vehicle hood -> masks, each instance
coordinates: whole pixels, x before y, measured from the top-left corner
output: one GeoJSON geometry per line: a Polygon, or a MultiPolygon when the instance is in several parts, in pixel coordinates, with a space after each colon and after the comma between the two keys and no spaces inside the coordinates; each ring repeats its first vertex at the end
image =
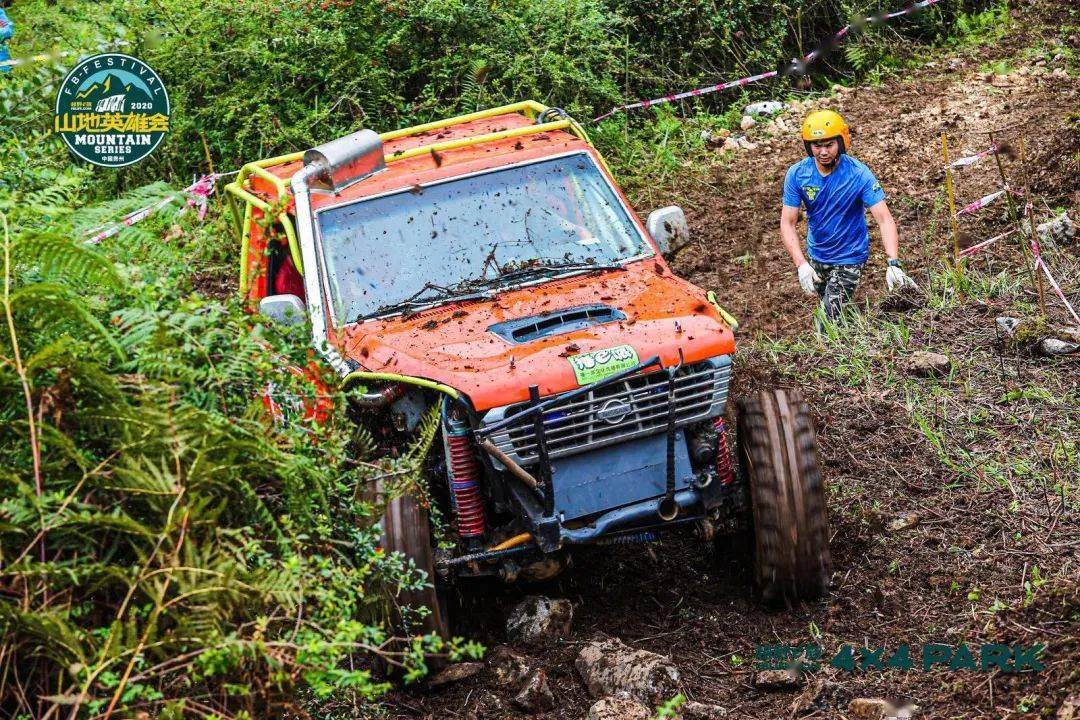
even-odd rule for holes
{"type": "Polygon", "coordinates": [[[734,336],[703,290],[673,275],[664,262],[652,258],[627,265],[625,270],[595,272],[508,291],[492,299],[450,304],[405,317],[371,320],[341,328],[336,343],[345,356],[358,362],[364,370],[420,377],[448,385],[468,396],[477,411],[528,400],[528,386],[537,385],[542,396],[568,391],[579,386],[569,356],[630,344],[641,362],[659,354],[665,367],[679,362],[679,350],[687,363],[734,352],[734,336]],[[622,311],[624,319],[516,343],[491,331],[494,324],[591,305],[603,305],[622,311]]]}

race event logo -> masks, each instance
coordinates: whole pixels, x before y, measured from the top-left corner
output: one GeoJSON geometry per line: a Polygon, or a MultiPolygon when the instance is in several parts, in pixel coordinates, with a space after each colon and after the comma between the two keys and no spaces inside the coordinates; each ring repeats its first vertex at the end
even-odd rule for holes
{"type": "Polygon", "coordinates": [[[149,156],[160,143],[169,129],[170,106],[167,92],[159,76],[148,65],[133,57],[116,52],[91,56],[77,64],[66,76],[57,93],[54,118],[54,128],[74,155],[94,165],[111,168],[118,168],[133,164],[149,156]]]}

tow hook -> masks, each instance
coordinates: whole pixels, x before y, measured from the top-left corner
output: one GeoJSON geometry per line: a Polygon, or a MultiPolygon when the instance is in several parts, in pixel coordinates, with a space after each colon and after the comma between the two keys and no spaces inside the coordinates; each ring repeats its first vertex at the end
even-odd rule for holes
{"type": "Polygon", "coordinates": [[[679,348],[679,363],[667,369],[668,376],[667,399],[668,404],[667,413],[666,464],[666,487],[665,494],[658,506],[658,517],[666,522],[673,520],[678,516],[679,507],[675,499],[675,442],[676,438],[675,383],[676,375],[683,365],[684,360],[683,351],[679,348]]]}

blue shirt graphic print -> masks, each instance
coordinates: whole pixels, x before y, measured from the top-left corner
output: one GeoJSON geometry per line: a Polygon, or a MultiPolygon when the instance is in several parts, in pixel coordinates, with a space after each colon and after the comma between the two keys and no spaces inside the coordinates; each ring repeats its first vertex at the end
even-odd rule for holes
{"type": "MultiPolygon", "coordinates": [[[[12,38],[14,31],[14,26],[2,7],[0,7],[0,62],[9,60],[9,51],[7,45],[7,41],[12,38]]],[[[4,65],[0,67],[0,72],[11,72],[11,65],[4,65]]]]}
{"type": "Polygon", "coordinates": [[[795,208],[805,206],[808,223],[807,241],[809,257],[819,262],[830,264],[859,264],[867,261],[869,253],[869,237],[865,214],[866,209],[885,199],[885,194],[876,178],[866,165],[847,154],[841,154],[835,169],[825,177],[820,174],[813,157],[807,157],[789,167],[784,182],[783,205],[795,208]]]}

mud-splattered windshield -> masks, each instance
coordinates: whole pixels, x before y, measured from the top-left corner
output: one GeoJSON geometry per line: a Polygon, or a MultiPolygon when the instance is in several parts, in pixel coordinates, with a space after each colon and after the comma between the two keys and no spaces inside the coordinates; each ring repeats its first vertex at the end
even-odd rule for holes
{"type": "Polygon", "coordinates": [[[437,302],[462,293],[490,292],[502,286],[502,279],[531,282],[648,255],[653,251],[641,237],[614,192],[589,155],[577,154],[415,188],[322,211],[317,215],[336,322],[345,323],[386,312],[437,302]]]}

